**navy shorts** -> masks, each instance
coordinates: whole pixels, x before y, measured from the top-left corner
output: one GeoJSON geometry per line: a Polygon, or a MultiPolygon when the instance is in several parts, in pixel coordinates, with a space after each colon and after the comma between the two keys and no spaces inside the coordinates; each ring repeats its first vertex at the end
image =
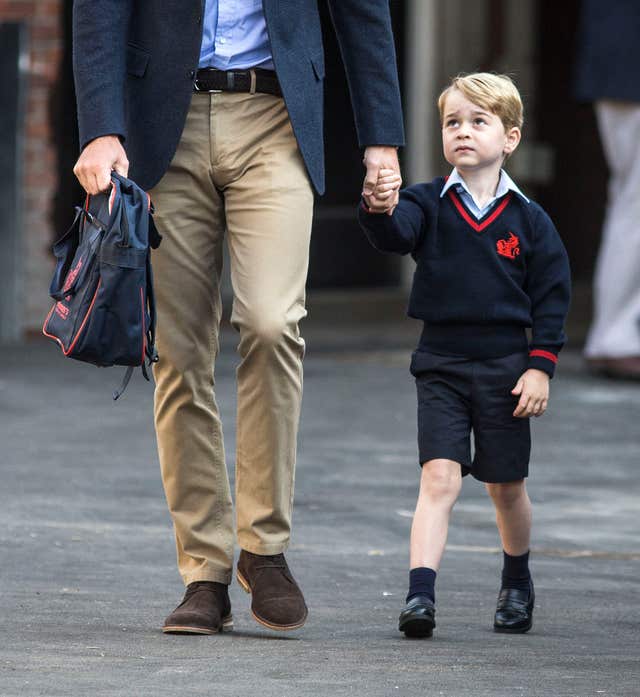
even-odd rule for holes
{"type": "Polygon", "coordinates": [[[501,357],[477,360],[460,357],[439,355],[419,350],[414,352],[410,369],[416,379],[418,403],[418,438],[420,465],[435,458],[445,458],[461,463],[463,476],[470,473],[478,480],[492,483],[516,481],[527,477],[531,443],[529,419],[512,417],[519,399],[510,392],[528,365],[528,356],[525,351],[501,357]],[[474,454],[471,458],[470,432],[474,435],[474,454]]]}

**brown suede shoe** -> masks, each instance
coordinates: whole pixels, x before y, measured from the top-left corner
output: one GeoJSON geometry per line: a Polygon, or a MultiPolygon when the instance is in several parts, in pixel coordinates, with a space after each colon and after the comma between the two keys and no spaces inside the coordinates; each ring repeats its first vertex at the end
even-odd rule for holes
{"type": "Polygon", "coordinates": [[[252,595],[251,610],[256,621],[268,628],[276,630],[292,630],[302,627],[306,620],[308,612],[301,590],[291,574],[283,554],[269,555],[258,555],[241,550],[237,570],[237,579],[244,590],[252,595]]]}
{"type": "Polygon", "coordinates": [[[629,355],[615,358],[587,358],[586,362],[591,371],[605,376],[610,378],[624,380],[640,380],[640,356],[629,355]]]}
{"type": "Polygon", "coordinates": [[[166,619],[162,631],[166,633],[197,634],[213,634],[223,631],[229,631],[233,629],[233,623],[227,585],[215,582],[202,581],[189,584],[182,602],[166,619]]]}

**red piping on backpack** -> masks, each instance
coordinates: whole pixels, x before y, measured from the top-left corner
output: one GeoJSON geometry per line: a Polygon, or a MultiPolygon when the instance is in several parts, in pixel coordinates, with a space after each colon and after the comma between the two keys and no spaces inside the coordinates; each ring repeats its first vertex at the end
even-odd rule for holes
{"type": "Polygon", "coordinates": [[[534,350],[530,351],[529,356],[532,357],[541,357],[551,361],[557,365],[558,357],[550,352],[543,350],[534,350]]]}
{"type": "Polygon", "coordinates": [[[48,333],[46,330],[46,326],[56,306],[53,306],[46,318],[42,330],[44,335],[56,341],[61,348],[65,356],[69,356],[80,336],[88,320],[96,300],[101,284],[101,279],[100,279],[92,300],[90,305],[79,329],[76,335],[67,350],[60,339],[56,336],[48,333]]]}

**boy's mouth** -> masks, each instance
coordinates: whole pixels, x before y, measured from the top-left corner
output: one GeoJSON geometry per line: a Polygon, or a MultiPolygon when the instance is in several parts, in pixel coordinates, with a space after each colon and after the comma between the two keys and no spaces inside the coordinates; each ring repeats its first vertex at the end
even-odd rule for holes
{"type": "Polygon", "coordinates": [[[474,151],[472,150],[474,149],[469,146],[459,146],[454,150],[457,152],[467,152],[474,151]]]}

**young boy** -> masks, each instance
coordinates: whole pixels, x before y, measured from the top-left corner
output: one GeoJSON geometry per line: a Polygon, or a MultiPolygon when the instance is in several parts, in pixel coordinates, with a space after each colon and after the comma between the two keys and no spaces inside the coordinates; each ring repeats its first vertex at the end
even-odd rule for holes
{"type": "Polygon", "coordinates": [[[525,487],[530,451],[529,417],[542,415],[548,406],[549,382],[565,339],[563,328],[570,298],[570,273],[566,252],[555,227],[542,208],[524,195],[501,167],[519,144],[523,119],[522,101],[516,87],[507,76],[479,73],[456,77],[438,98],[445,158],[454,168],[449,176],[403,189],[392,215],[381,215],[399,183],[391,170],[382,170],[373,195],[364,196],[358,219],[374,247],[386,251],[412,255],[417,263],[408,309],[409,315],[424,321],[424,329],[410,366],[417,383],[419,456],[422,469],[419,494],[411,532],[409,590],[398,628],[409,637],[430,637],[435,626],[434,584],[446,541],[450,512],[460,492],[462,475],[470,474],[484,483],[493,501],[504,554],[502,580],[494,621],[495,631],[521,633],[531,629],[534,604],[534,589],[528,565],[532,507],[525,487]],[[470,431],[474,433],[475,457],[470,454],[470,431]],[[532,328],[530,345],[525,329],[532,328]]]}

